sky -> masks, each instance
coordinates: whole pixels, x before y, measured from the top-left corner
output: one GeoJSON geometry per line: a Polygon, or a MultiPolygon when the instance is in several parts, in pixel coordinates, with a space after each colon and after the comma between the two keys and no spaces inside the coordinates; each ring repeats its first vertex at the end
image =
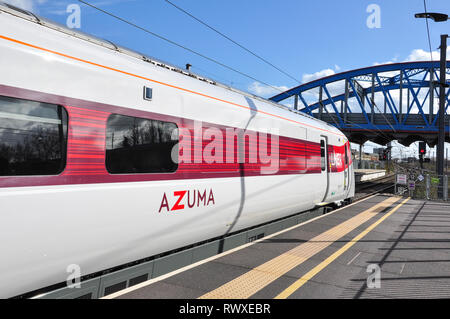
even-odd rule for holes
{"type": "MultiPolygon", "coordinates": [[[[413,18],[415,13],[424,12],[424,0],[347,0],[343,1],[327,0],[312,1],[302,0],[169,0],[292,76],[295,80],[263,62],[175,8],[164,0],[85,0],[147,29],[240,71],[271,86],[265,85],[231,71],[101,13],[75,0],[8,0],[8,2],[65,25],[70,14],[66,8],[71,4],[80,4],[81,30],[183,68],[186,63],[192,64],[192,72],[209,77],[228,85],[268,98],[284,90],[323,76],[382,63],[422,60],[430,60],[426,20],[413,18]],[[372,28],[367,26],[374,14],[373,5],[379,8],[379,24],[372,28]]],[[[450,34],[450,22],[438,23],[429,20],[431,44],[435,59],[439,58],[438,48],[441,34],[450,34]]],[[[450,14],[450,0],[426,0],[428,12],[440,12],[450,14]]],[[[417,154],[417,143],[403,153],[417,154]]],[[[371,151],[374,144],[368,142],[365,151],[371,151]]]]}

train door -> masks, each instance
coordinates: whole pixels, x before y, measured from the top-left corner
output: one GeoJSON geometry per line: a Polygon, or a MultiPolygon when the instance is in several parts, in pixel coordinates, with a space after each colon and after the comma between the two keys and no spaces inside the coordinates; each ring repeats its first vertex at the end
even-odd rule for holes
{"type": "Polygon", "coordinates": [[[351,164],[352,158],[350,143],[347,143],[346,148],[346,159],[348,162],[348,164],[346,168],[346,186],[347,184],[346,193],[346,197],[349,197],[349,195],[352,189],[352,183],[354,182],[353,177],[354,177],[352,163],[351,164]]]}
{"type": "Polygon", "coordinates": [[[344,152],[344,193],[347,193],[350,185],[350,175],[349,158],[348,145],[346,142],[344,152]]]}
{"type": "Polygon", "coordinates": [[[321,202],[325,202],[326,199],[329,191],[329,176],[327,146],[328,148],[327,138],[323,136],[322,135],[320,140],[321,156],[321,179],[325,185],[324,185],[326,190],[324,196],[321,202]]]}

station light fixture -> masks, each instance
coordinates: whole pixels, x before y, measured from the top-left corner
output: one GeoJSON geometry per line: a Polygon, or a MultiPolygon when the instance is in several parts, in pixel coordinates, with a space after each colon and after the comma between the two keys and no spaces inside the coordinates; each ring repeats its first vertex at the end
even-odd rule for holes
{"type": "Polygon", "coordinates": [[[437,13],[430,13],[426,12],[428,13],[419,13],[415,14],[415,18],[430,18],[432,19],[436,22],[443,22],[448,20],[449,18],[447,14],[437,13]]]}

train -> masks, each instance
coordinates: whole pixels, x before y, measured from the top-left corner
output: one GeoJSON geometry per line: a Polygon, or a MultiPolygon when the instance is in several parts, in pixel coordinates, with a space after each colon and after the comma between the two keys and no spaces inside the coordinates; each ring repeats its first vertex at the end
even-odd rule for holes
{"type": "Polygon", "coordinates": [[[78,265],[83,276],[97,274],[112,268],[232,233],[325,205],[340,205],[354,197],[355,184],[350,144],[346,136],[335,127],[296,110],[254,95],[87,34],[73,30],[9,5],[0,4],[0,220],[0,298],[7,298],[28,295],[67,281],[69,265],[78,265]]]}

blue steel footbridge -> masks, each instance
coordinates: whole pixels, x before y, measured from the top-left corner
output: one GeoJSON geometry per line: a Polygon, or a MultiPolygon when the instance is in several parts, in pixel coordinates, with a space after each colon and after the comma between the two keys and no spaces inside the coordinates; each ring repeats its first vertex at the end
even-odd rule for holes
{"type": "MultiPolygon", "coordinates": [[[[416,141],[425,141],[431,146],[437,145],[439,98],[439,62],[428,62],[424,61],[387,64],[353,70],[321,78],[295,87],[275,96],[269,99],[276,102],[287,103],[299,110],[335,126],[345,133],[351,142],[362,144],[369,140],[383,146],[395,139],[407,146],[416,141]]],[[[450,117],[448,113],[450,91],[447,87],[445,97],[445,121],[446,141],[450,143],[449,128],[450,117]]],[[[450,74],[450,61],[447,61],[446,74],[450,74]]]]}

